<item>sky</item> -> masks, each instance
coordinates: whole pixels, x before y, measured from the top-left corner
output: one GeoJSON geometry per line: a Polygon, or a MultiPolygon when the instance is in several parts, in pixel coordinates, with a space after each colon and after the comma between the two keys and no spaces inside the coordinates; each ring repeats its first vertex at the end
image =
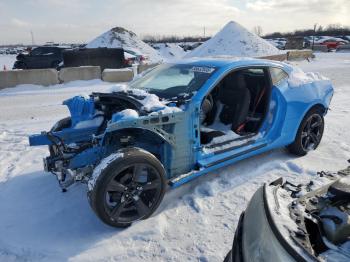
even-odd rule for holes
{"type": "Polygon", "coordinates": [[[350,0],[217,0],[81,0],[0,0],[0,45],[20,43],[31,44],[31,32],[33,32],[35,44],[40,44],[50,41],[64,43],[85,43],[113,27],[120,26],[132,31],[142,37],[148,35],[160,36],[165,35],[189,36],[194,35],[204,35],[204,28],[207,35],[212,35],[219,31],[226,23],[233,20],[250,30],[257,26],[261,26],[264,34],[277,31],[286,32],[293,31],[297,29],[312,28],[315,23],[325,26],[329,24],[338,24],[350,26],[350,0]]]}

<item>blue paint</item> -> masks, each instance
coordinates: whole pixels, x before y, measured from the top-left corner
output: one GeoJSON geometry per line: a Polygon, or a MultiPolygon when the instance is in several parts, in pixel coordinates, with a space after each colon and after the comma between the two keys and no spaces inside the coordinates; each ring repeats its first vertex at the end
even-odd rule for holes
{"type": "MultiPolygon", "coordinates": [[[[183,111],[159,116],[145,116],[135,119],[124,119],[115,115],[102,131],[99,125],[91,125],[86,128],[76,129],[76,125],[84,121],[93,120],[96,115],[95,103],[93,97],[87,98],[79,96],[64,101],[64,105],[68,106],[72,120],[71,126],[60,131],[52,133],[55,137],[59,137],[65,144],[76,143],[92,143],[90,147],[74,155],[68,161],[67,168],[74,169],[90,165],[95,166],[99,161],[113,152],[120,150],[123,146],[123,139],[132,133],[134,137],[133,146],[145,149],[157,156],[166,170],[167,178],[173,180],[180,175],[186,173],[191,174],[171,185],[176,187],[193,179],[216,169],[272,149],[286,146],[294,141],[299,126],[303,118],[310,108],[316,105],[322,105],[327,113],[333,92],[333,87],[329,81],[320,81],[304,84],[292,88],[287,81],[283,81],[276,86],[272,86],[268,113],[259,131],[260,135],[255,138],[253,143],[218,154],[206,153],[202,150],[199,133],[199,110],[204,97],[210,92],[221,79],[234,70],[249,67],[278,67],[290,74],[293,68],[287,64],[273,61],[254,59],[236,60],[200,59],[202,60],[183,60],[176,63],[218,68],[184,107],[183,111]]],[[[29,136],[29,145],[52,145],[51,141],[46,133],[29,136]]]]}

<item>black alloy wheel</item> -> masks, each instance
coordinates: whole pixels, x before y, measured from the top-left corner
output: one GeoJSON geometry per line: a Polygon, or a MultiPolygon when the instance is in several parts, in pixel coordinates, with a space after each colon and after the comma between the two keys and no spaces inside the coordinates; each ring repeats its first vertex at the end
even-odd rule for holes
{"type": "Polygon", "coordinates": [[[322,117],[318,114],[313,114],[307,119],[306,124],[301,134],[301,142],[302,146],[305,151],[308,151],[316,149],[320,142],[322,137],[323,129],[323,121],[322,117]]]}
{"type": "Polygon", "coordinates": [[[127,149],[123,156],[110,161],[107,166],[103,168],[93,187],[88,193],[89,201],[94,211],[103,222],[115,227],[124,227],[129,226],[132,222],[150,217],[157,208],[164,196],[166,188],[165,170],[162,165],[156,157],[147,151],[135,149],[127,149]]]}
{"type": "Polygon", "coordinates": [[[134,164],[127,167],[121,172],[112,177],[105,191],[105,201],[104,206],[109,215],[111,220],[121,223],[129,223],[147,217],[150,213],[153,207],[161,195],[161,178],[158,172],[151,166],[145,163],[141,163],[137,164],[134,164]]]}
{"type": "Polygon", "coordinates": [[[324,128],[324,124],[323,111],[319,108],[314,108],[309,111],[303,119],[298,129],[294,142],[287,147],[289,151],[293,154],[298,156],[302,156],[306,155],[309,151],[314,150],[318,147],[321,141],[323,134],[324,128]]]}

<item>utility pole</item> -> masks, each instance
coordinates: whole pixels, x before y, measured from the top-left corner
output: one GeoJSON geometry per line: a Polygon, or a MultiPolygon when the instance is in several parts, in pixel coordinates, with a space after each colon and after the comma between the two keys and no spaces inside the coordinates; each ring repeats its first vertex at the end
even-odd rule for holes
{"type": "Polygon", "coordinates": [[[36,45],[35,44],[33,31],[30,31],[31,37],[32,46],[36,45]]]}
{"type": "Polygon", "coordinates": [[[205,40],[206,30],[204,25],[203,32],[203,37],[205,40]]]}
{"type": "Polygon", "coordinates": [[[313,40],[312,45],[312,50],[314,50],[314,41],[316,40],[314,40],[316,32],[317,23],[315,23],[314,26],[313,40]]]}

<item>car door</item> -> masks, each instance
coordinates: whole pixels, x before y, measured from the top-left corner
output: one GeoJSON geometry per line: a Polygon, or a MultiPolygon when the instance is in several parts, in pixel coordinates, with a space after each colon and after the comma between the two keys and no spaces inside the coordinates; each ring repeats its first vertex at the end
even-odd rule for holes
{"type": "Polygon", "coordinates": [[[39,66],[41,67],[39,68],[51,68],[55,58],[55,53],[57,48],[53,47],[49,47],[45,48],[41,55],[41,62],[39,66]]]}
{"type": "Polygon", "coordinates": [[[33,49],[28,56],[26,56],[25,62],[27,66],[28,69],[35,69],[39,68],[39,62],[37,62],[41,59],[38,59],[38,58],[43,51],[43,47],[38,47],[34,49],[33,49]]]}
{"type": "MultiPolygon", "coordinates": [[[[207,168],[226,163],[237,161],[251,155],[253,155],[264,150],[268,143],[267,135],[271,127],[268,123],[268,117],[275,112],[274,104],[273,102],[271,107],[272,87],[270,73],[267,66],[256,66],[252,67],[247,67],[243,69],[255,71],[260,70],[264,75],[269,92],[267,98],[267,110],[261,125],[256,133],[237,137],[229,135],[225,137],[223,136],[216,139],[216,142],[208,145],[202,145],[199,152],[198,163],[200,167],[207,168]]],[[[256,94],[257,98],[260,95],[256,94]]]]}

